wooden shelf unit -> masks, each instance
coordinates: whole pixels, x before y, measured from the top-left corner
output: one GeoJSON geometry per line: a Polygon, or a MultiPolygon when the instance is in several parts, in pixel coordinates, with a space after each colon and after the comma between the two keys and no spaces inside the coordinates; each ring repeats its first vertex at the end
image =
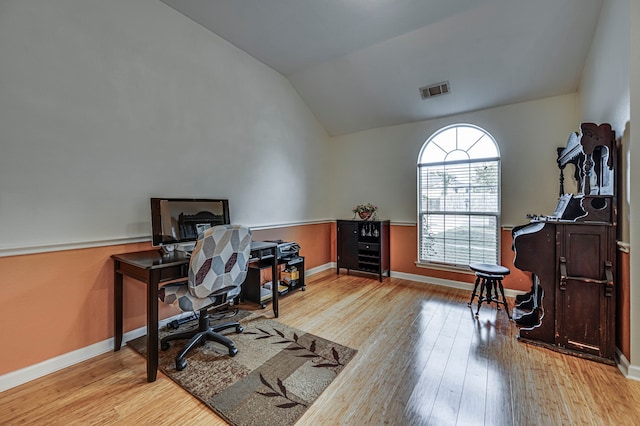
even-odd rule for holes
{"type": "Polygon", "coordinates": [[[385,274],[389,277],[390,265],[389,235],[390,225],[390,220],[337,220],[337,273],[339,274],[341,268],[363,272],[377,274],[381,282],[385,274]]]}
{"type": "MultiPolygon", "coordinates": [[[[267,303],[272,300],[272,290],[264,286],[269,283],[273,284],[273,279],[265,279],[264,272],[269,271],[270,273],[271,264],[263,261],[250,263],[248,270],[247,277],[242,287],[242,299],[260,304],[262,308],[265,308],[267,303]]],[[[280,275],[286,267],[296,266],[298,273],[298,278],[287,285],[278,278],[278,294],[282,296],[299,289],[303,291],[306,290],[305,281],[305,274],[304,257],[298,256],[291,259],[278,259],[278,270],[280,275]]]]}

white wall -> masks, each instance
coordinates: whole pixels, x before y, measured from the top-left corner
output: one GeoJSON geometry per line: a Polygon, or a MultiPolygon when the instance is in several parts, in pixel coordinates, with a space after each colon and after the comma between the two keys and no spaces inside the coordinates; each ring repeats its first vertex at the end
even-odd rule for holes
{"type": "Polygon", "coordinates": [[[150,236],[149,198],[153,196],[209,197],[229,198],[232,220],[253,226],[329,218],[328,136],[286,78],[157,0],[12,0],[0,2],[0,256],[16,248],[150,236]]]}
{"type": "Polygon", "coordinates": [[[629,79],[629,52],[630,46],[629,0],[605,0],[602,7],[597,28],[584,69],[580,87],[580,110],[581,122],[588,121],[598,123],[610,123],[618,136],[622,135],[630,116],[629,79]]]}
{"type": "MultiPolygon", "coordinates": [[[[603,3],[597,28],[585,66],[580,86],[580,122],[610,123],[622,143],[620,154],[626,167],[629,151],[628,126],[630,118],[630,39],[629,0],[608,0],[603,3]]],[[[630,216],[628,197],[628,176],[626,176],[619,191],[623,201],[620,224],[624,240],[628,243],[630,216]]]]}
{"type": "Polygon", "coordinates": [[[640,243],[640,230],[637,224],[637,212],[640,201],[640,190],[637,167],[635,170],[632,164],[640,164],[640,158],[638,132],[632,133],[632,121],[640,122],[640,54],[640,6],[636,0],[605,0],[581,83],[580,115],[583,121],[604,122],[611,123],[622,144],[621,154],[623,160],[624,182],[619,194],[622,198],[622,218],[620,222],[623,241],[630,244],[630,314],[631,366],[628,371],[632,377],[640,378],[640,311],[640,251],[637,247],[640,243]]]}
{"type": "Polygon", "coordinates": [[[559,186],[556,147],[566,145],[569,134],[578,130],[577,94],[570,94],[444,118],[370,130],[338,137],[332,139],[336,169],[334,184],[334,214],[338,217],[350,218],[352,207],[359,203],[370,202],[379,206],[379,216],[398,222],[415,222],[417,209],[417,165],[418,155],[424,142],[441,127],[456,123],[470,123],[481,127],[494,136],[500,148],[502,163],[502,224],[513,225],[526,223],[526,213],[549,214],[555,209],[559,186]]]}

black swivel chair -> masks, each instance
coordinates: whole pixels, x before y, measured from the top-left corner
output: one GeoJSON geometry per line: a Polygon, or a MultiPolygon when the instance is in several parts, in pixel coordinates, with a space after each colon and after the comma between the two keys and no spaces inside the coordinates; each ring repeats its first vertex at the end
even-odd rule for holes
{"type": "Polygon", "coordinates": [[[238,353],[233,341],[218,332],[234,327],[237,333],[241,333],[243,329],[238,322],[230,322],[214,326],[210,325],[209,309],[223,306],[239,294],[240,287],[246,278],[251,245],[251,233],[249,228],[236,225],[221,225],[206,230],[203,235],[197,242],[190,259],[188,280],[186,283],[170,284],[159,289],[159,298],[163,302],[177,307],[183,311],[199,311],[199,327],[195,330],[173,334],[161,339],[161,350],[168,350],[170,341],[181,339],[191,339],[175,358],[176,368],[179,372],[186,367],[185,357],[189,351],[209,340],[217,342],[227,347],[231,357],[238,353]]]}

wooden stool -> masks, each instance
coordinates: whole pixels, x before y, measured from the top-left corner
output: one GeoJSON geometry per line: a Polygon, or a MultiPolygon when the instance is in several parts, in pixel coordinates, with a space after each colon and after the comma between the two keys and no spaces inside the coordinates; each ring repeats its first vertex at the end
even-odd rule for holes
{"type": "Polygon", "coordinates": [[[476,278],[474,288],[468,305],[470,308],[476,295],[479,283],[480,285],[480,292],[478,295],[478,303],[475,315],[478,316],[479,310],[483,302],[491,303],[495,302],[498,310],[500,310],[500,305],[503,305],[509,319],[511,319],[503,287],[502,280],[506,275],[510,274],[510,270],[504,266],[492,264],[476,263],[468,265],[475,272],[476,278]],[[498,293],[500,290],[500,296],[498,293]]]}

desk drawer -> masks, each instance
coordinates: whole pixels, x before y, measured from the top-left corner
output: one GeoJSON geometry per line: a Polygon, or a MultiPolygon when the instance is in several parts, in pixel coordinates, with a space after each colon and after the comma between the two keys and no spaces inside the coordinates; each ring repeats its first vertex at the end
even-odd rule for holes
{"type": "Polygon", "coordinates": [[[123,262],[118,262],[117,272],[125,276],[131,277],[148,284],[149,278],[149,274],[148,270],[123,262]]]}
{"type": "Polygon", "coordinates": [[[175,265],[154,269],[144,269],[122,262],[120,262],[118,266],[118,272],[125,276],[130,277],[148,284],[151,278],[151,274],[155,272],[158,273],[158,282],[160,283],[168,281],[180,279],[188,277],[188,264],[175,265]]]}
{"type": "Polygon", "coordinates": [[[379,251],[379,244],[377,243],[367,243],[359,242],[358,245],[358,249],[361,250],[365,250],[377,252],[379,251]]]}
{"type": "Polygon", "coordinates": [[[188,270],[189,264],[184,264],[182,265],[177,265],[169,267],[162,268],[158,271],[160,271],[159,281],[160,283],[164,282],[188,277],[188,270]]]}

